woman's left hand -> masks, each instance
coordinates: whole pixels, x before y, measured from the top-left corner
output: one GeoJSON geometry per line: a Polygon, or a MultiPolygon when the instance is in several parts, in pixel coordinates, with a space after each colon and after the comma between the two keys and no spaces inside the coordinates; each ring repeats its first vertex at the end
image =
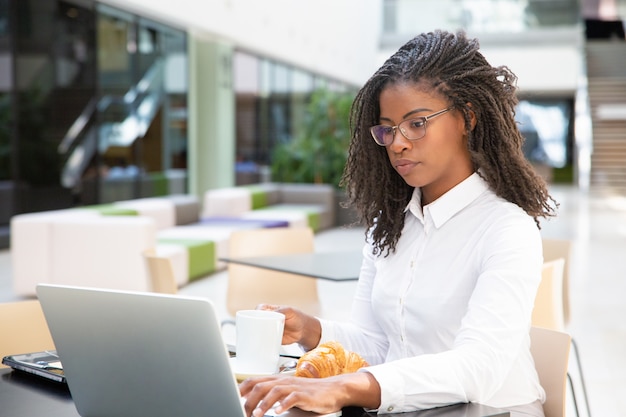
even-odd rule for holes
{"type": "Polygon", "coordinates": [[[279,414],[284,412],[293,407],[322,414],[336,412],[349,405],[354,405],[369,408],[376,408],[380,400],[380,389],[373,376],[367,371],[324,378],[307,378],[279,375],[247,379],[240,384],[241,395],[246,399],[245,408],[246,416],[261,417],[276,404],[275,412],[279,414]]]}

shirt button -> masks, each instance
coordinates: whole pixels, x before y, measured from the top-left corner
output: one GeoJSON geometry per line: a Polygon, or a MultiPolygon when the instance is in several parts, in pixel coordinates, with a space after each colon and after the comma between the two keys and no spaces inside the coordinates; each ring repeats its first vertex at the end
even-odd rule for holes
{"type": "Polygon", "coordinates": [[[386,411],[391,412],[395,409],[394,408],[393,406],[389,406],[386,411]]]}

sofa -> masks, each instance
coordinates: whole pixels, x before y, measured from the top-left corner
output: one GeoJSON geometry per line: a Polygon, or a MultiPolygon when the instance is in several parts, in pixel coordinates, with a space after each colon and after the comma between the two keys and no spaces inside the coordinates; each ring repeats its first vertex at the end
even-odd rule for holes
{"type": "Polygon", "coordinates": [[[204,193],[202,219],[227,216],[233,218],[263,220],[287,220],[290,226],[310,226],[315,232],[335,226],[335,189],[329,184],[283,183],[264,183],[259,184],[210,190],[204,193]]]}
{"type": "Polygon", "coordinates": [[[211,190],[204,193],[202,206],[197,197],[189,195],[175,195],[127,200],[107,204],[16,215],[11,218],[11,256],[14,292],[22,296],[34,296],[37,284],[42,282],[72,285],[103,287],[140,291],[151,291],[151,284],[143,255],[148,250],[171,260],[177,284],[181,286],[226,267],[219,259],[227,256],[229,238],[233,231],[245,228],[288,227],[309,226],[315,230],[323,230],[334,225],[334,189],[325,185],[271,183],[211,190]]]}
{"type": "Polygon", "coordinates": [[[184,247],[175,248],[173,243],[158,249],[158,232],[198,221],[200,209],[199,200],[193,196],[181,195],[129,200],[108,204],[15,215],[11,219],[11,238],[10,247],[14,290],[18,295],[31,296],[35,294],[35,287],[39,282],[91,286],[102,286],[128,290],[150,290],[150,284],[142,255],[144,251],[157,248],[157,252],[167,253],[173,260],[179,276],[187,275],[189,261],[182,259],[188,256],[184,247]]]}

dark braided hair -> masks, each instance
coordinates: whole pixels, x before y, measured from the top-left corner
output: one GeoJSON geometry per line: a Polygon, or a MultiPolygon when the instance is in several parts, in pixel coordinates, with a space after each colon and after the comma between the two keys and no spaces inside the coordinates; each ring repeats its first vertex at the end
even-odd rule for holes
{"type": "Polygon", "coordinates": [[[352,105],[350,121],[352,137],[347,161],[341,183],[345,188],[347,197],[346,205],[355,207],[360,221],[371,231],[375,254],[394,251],[404,225],[404,210],[412,195],[414,188],[406,183],[390,164],[385,148],[375,144],[368,129],[378,123],[380,114],[379,97],[382,90],[391,83],[410,82],[415,83],[441,95],[464,114],[469,150],[474,168],[497,195],[519,206],[532,216],[540,228],[539,219],[554,216],[557,205],[548,192],[546,184],[525,158],[522,151],[523,138],[515,122],[516,90],[517,77],[506,67],[492,67],[480,52],[477,40],[467,38],[464,32],[452,33],[441,31],[418,35],[403,46],[382,65],[359,91],[352,105]],[[476,127],[471,129],[471,111],[476,115],[476,127]]]}

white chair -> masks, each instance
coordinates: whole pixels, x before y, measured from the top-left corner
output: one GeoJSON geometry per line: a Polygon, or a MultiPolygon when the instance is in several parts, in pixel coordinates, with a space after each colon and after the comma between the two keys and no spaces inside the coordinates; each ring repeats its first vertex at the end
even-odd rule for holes
{"type": "MultiPolygon", "coordinates": [[[[227,309],[233,317],[239,309],[253,309],[262,303],[289,305],[300,309],[310,314],[318,314],[320,307],[316,279],[312,278],[255,267],[246,266],[233,263],[228,263],[227,309]]],[[[275,228],[244,230],[237,231],[232,233],[229,244],[229,256],[233,258],[290,254],[314,252],[314,236],[312,231],[309,227],[297,228],[275,228]]]]}
{"type": "Polygon", "coordinates": [[[530,348],[539,378],[539,380],[546,393],[546,400],[543,405],[545,417],[565,417],[566,411],[566,391],[567,373],[569,358],[569,354],[571,343],[571,337],[566,333],[538,327],[532,327],[530,331],[531,344],[530,348]]]}

